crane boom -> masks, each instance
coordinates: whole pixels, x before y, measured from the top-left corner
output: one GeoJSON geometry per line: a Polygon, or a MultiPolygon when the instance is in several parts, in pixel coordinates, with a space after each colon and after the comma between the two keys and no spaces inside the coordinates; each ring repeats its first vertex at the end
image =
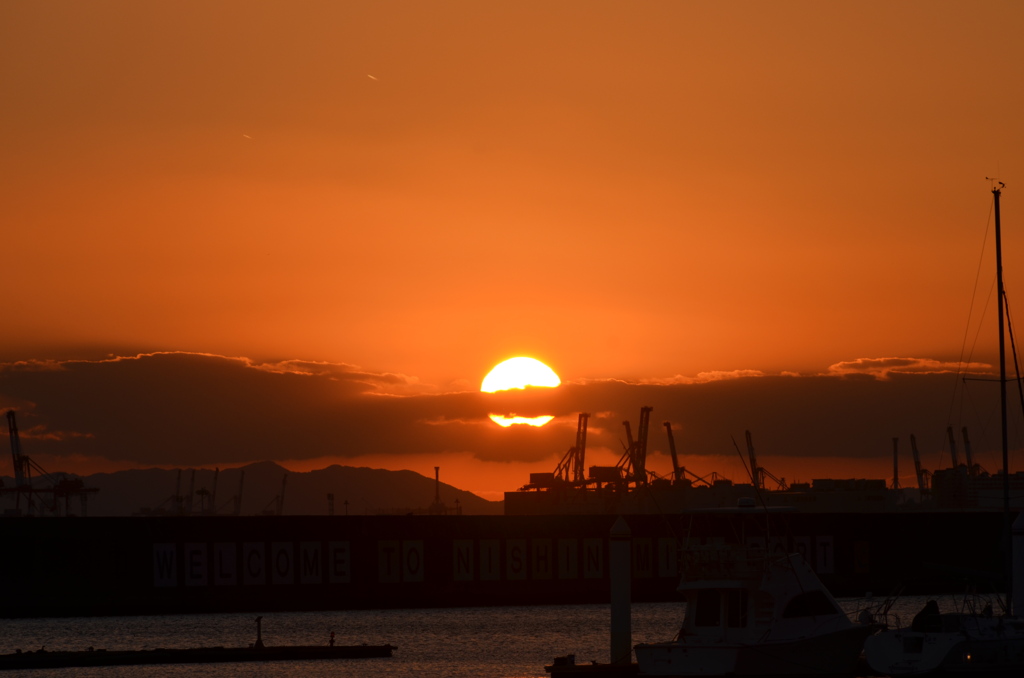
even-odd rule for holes
{"type": "Polygon", "coordinates": [[[962,435],[968,469],[968,475],[974,478],[977,474],[977,470],[974,464],[972,456],[972,451],[968,435],[968,431],[965,425],[962,429],[962,435]]]}
{"type": "Polygon", "coordinates": [[[947,426],[947,432],[950,445],[950,449],[952,461],[952,468],[956,469],[960,465],[957,451],[955,438],[952,426],[947,426]]]}
{"type": "Polygon", "coordinates": [[[584,469],[587,432],[589,413],[579,413],[575,450],[573,457],[573,482],[584,482],[585,478],[585,473],[584,469]]]}
{"type": "Polygon", "coordinates": [[[752,482],[756,490],[764,489],[764,484],[761,470],[758,466],[755,452],[750,431],[748,429],[745,433],[747,447],[750,464],[750,471],[752,482]]]}
{"type": "Polygon", "coordinates": [[[650,414],[653,408],[649,406],[645,406],[641,408],[640,420],[636,450],[634,457],[634,479],[637,484],[645,484],[647,481],[646,466],[646,456],[650,414]]]}
{"type": "Polygon", "coordinates": [[[674,481],[679,481],[682,477],[682,471],[679,464],[671,423],[667,421],[662,424],[665,426],[667,433],[673,469],[673,477],[674,481]]]}
{"type": "Polygon", "coordinates": [[[573,447],[569,448],[554,470],[554,477],[566,483],[580,484],[585,482],[585,476],[584,467],[586,440],[588,413],[579,413],[578,426],[576,436],[576,443],[573,447]]]}
{"type": "Polygon", "coordinates": [[[26,478],[24,468],[24,463],[21,451],[20,440],[16,422],[16,417],[15,410],[7,410],[6,416],[8,421],[9,434],[11,450],[12,454],[16,486],[21,487],[26,484],[26,478]]]}
{"type": "Polygon", "coordinates": [[[911,433],[910,440],[916,475],[918,483],[918,487],[922,494],[927,491],[927,484],[925,480],[926,471],[922,469],[915,435],[911,433]]]}

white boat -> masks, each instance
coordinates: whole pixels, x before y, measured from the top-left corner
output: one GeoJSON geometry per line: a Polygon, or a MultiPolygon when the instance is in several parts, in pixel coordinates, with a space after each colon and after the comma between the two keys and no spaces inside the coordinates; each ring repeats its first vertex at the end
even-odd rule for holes
{"type": "Polygon", "coordinates": [[[854,676],[865,638],[881,627],[873,623],[853,623],[843,611],[800,554],[769,556],[762,548],[711,548],[686,549],[683,579],[678,588],[687,601],[683,625],[676,637],[669,641],[637,644],[634,648],[640,676],[854,676]]]}
{"type": "MultiPolygon", "coordinates": [[[[917,615],[909,628],[892,628],[866,640],[864,651],[866,661],[873,670],[889,676],[1024,676],[1024,620],[1019,616],[1024,604],[1024,516],[1018,516],[1012,530],[1013,552],[1006,569],[1010,591],[1005,609],[995,614],[990,606],[975,605],[967,598],[961,610],[942,613],[933,600],[917,615]]],[[[1003,490],[1005,521],[1009,529],[1009,474],[1007,432],[1006,362],[1004,327],[1005,297],[1002,275],[1000,218],[999,201],[1003,185],[1001,181],[998,187],[993,188],[997,282],[1002,434],[1003,490]]]]}
{"type": "Polygon", "coordinates": [[[1024,621],[1004,614],[993,614],[990,606],[978,610],[971,607],[971,599],[966,599],[962,611],[941,613],[935,601],[930,601],[914,619],[911,627],[888,630],[866,640],[865,657],[873,671],[891,676],[1021,676],[1024,669],[1024,621]]]}

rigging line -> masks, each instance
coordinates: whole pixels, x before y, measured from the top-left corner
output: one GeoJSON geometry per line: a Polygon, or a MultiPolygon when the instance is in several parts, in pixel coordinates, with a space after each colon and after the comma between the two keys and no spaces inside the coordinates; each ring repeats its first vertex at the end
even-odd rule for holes
{"type": "Polygon", "coordinates": [[[1014,374],[1017,385],[1018,393],[1022,406],[1022,410],[1024,410],[1024,385],[1022,385],[1020,377],[1020,371],[1017,353],[1009,308],[1008,297],[1004,288],[1003,297],[1003,301],[1006,312],[1006,320],[1011,346],[1011,354],[1013,358],[1014,366],[1014,374]]]}
{"type": "MultiPolygon", "coordinates": [[[[963,412],[966,405],[965,401],[967,396],[966,383],[970,377],[963,376],[960,380],[963,385],[961,388],[960,405],[960,411],[961,420],[962,422],[963,412]]],[[[996,291],[996,281],[993,279],[984,308],[987,310],[996,291]]],[[[968,361],[973,360],[973,354],[974,348],[977,344],[983,328],[981,322],[979,322],[972,347],[971,356],[968,361]]],[[[955,393],[951,403],[949,421],[952,422],[952,410],[956,400],[955,393]]],[[[966,370],[958,373],[961,374],[967,374],[966,370]]],[[[981,316],[984,317],[984,311],[981,316]]]]}
{"type": "MultiPolygon", "coordinates": [[[[991,230],[994,212],[994,204],[990,202],[988,215],[981,249],[979,255],[974,285],[962,342],[961,351],[957,367],[956,377],[958,381],[964,370],[965,355],[971,322],[974,312],[975,303],[977,299],[981,274],[984,265],[985,251],[989,234],[991,230]]],[[[974,337],[970,351],[967,355],[967,361],[971,362],[981,331],[981,323],[979,319],[979,325],[974,337]]],[[[952,422],[957,392],[955,386],[946,423],[952,422]]],[[[980,315],[983,318],[991,300],[992,293],[991,287],[980,315]]]]}
{"type": "Polygon", "coordinates": [[[993,443],[990,438],[987,432],[992,428],[992,420],[996,414],[990,406],[986,405],[983,413],[979,408],[978,402],[971,397],[974,394],[968,392],[965,385],[965,407],[969,407],[970,411],[974,417],[980,424],[980,434],[979,439],[975,442],[980,443],[980,448],[996,447],[999,443],[993,443]]]}

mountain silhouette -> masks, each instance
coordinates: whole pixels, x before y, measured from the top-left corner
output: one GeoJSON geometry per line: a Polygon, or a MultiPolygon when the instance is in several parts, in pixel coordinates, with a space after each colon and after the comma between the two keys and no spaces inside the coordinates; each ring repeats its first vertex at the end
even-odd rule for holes
{"type": "MultiPolygon", "coordinates": [[[[504,503],[487,501],[473,494],[408,470],[397,471],[336,465],[308,472],[292,472],[273,462],[266,461],[220,470],[218,474],[212,469],[137,469],[83,476],[56,473],[52,476],[82,479],[84,487],[99,490],[88,494],[86,514],[91,516],[168,515],[252,515],[280,513],[284,515],[329,515],[332,507],[328,495],[333,494],[333,515],[361,515],[426,513],[501,514],[504,503]],[[237,500],[241,482],[241,498],[237,500]]],[[[75,496],[67,503],[72,514],[82,515],[81,501],[75,496]]],[[[14,495],[8,492],[3,499],[3,509],[14,508],[14,495]]],[[[2,477],[3,488],[16,486],[12,477],[2,477]]],[[[41,494],[37,500],[52,502],[52,495],[41,494]]],[[[36,479],[35,488],[48,487],[42,479],[36,479]]]]}

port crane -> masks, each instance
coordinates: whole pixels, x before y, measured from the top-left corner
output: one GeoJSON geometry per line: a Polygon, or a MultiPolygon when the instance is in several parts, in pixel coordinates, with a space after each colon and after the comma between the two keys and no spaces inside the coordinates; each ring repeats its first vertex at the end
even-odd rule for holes
{"type": "MultiPolygon", "coordinates": [[[[246,472],[243,470],[239,470],[239,492],[218,507],[215,501],[213,504],[213,511],[214,515],[220,515],[227,506],[231,506],[230,515],[242,515],[242,490],[245,485],[246,479],[246,472]]],[[[213,496],[217,497],[217,482],[214,478],[214,487],[213,496]]]]}
{"type": "Polygon", "coordinates": [[[632,482],[637,486],[646,485],[648,481],[646,467],[646,461],[649,421],[653,408],[649,406],[642,406],[638,428],[638,436],[636,440],[633,439],[629,420],[623,422],[627,438],[627,444],[623,455],[616,466],[621,472],[626,483],[632,482]]]}
{"type": "Polygon", "coordinates": [[[929,471],[922,468],[915,435],[911,433],[910,439],[912,454],[915,467],[915,472],[919,489],[921,493],[922,497],[930,491],[930,479],[931,475],[929,471]]]}
{"type": "Polygon", "coordinates": [[[568,450],[556,467],[553,478],[562,482],[578,486],[586,483],[584,471],[587,430],[590,413],[579,413],[575,445],[568,450]]]}
{"type": "Polygon", "coordinates": [[[85,488],[83,480],[76,478],[69,478],[63,474],[52,475],[22,452],[15,410],[6,411],[12,456],[15,484],[13,488],[0,488],[0,493],[15,493],[15,507],[12,511],[13,515],[22,515],[21,503],[23,494],[25,498],[25,514],[29,515],[49,513],[60,516],[61,498],[63,501],[65,515],[71,515],[71,498],[77,496],[81,503],[81,514],[86,516],[88,495],[99,492],[98,488],[85,488]],[[33,480],[33,473],[40,479],[45,481],[48,487],[37,487],[33,480]],[[37,495],[51,495],[48,502],[41,496],[37,500],[37,495]]]}
{"type": "Polygon", "coordinates": [[[789,487],[784,478],[779,478],[775,476],[765,468],[758,465],[752,439],[751,431],[747,430],[745,434],[747,448],[750,465],[750,473],[752,481],[756,490],[766,490],[765,478],[768,478],[775,482],[779,490],[786,491],[789,487]]]}
{"type": "Polygon", "coordinates": [[[275,515],[279,516],[283,514],[283,505],[288,474],[285,473],[282,478],[281,489],[279,493],[269,502],[262,512],[263,515],[275,515]]]}
{"type": "Polygon", "coordinates": [[[237,516],[240,515],[242,494],[243,490],[245,475],[245,470],[240,471],[239,485],[237,494],[235,495],[221,506],[215,508],[214,512],[218,513],[230,504],[232,507],[231,515],[237,516]]]}
{"type": "Polygon", "coordinates": [[[671,422],[666,421],[662,423],[666,429],[669,446],[673,467],[673,482],[680,483],[685,482],[691,485],[695,483],[701,483],[706,486],[712,487],[715,481],[719,479],[717,472],[713,472],[705,476],[699,476],[693,473],[679,463],[671,422]],[[688,475],[693,481],[687,479],[688,475]]]}
{"type": "Polygon", "coordinates": [[[677,454],[671,422],[666,421],[662,423],[666,428],[673,470],[673,481],[676,482],[680,481],[685,473],[685,468],[680,467],[677,454]]]}

